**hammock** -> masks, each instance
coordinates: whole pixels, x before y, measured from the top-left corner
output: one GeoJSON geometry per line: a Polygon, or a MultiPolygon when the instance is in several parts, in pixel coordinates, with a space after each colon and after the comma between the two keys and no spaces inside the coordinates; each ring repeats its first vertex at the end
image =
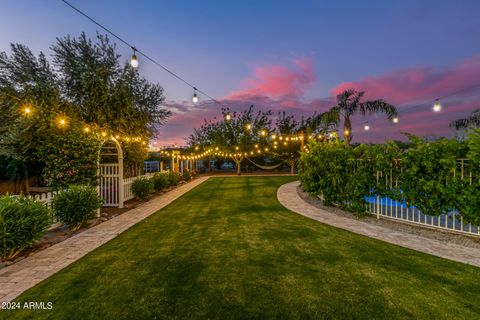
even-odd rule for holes
{"type": "Polygon", "coordinates": [[[248,158],[245,158],[249,161],[256,166],[262,169],[267,170],[272,170],[277,168],[281,166],[284,162],[285,161],[282,161],[279,163],[275,165],[270,166],[266,166],[255,163],[255,162],[248,158]]]}

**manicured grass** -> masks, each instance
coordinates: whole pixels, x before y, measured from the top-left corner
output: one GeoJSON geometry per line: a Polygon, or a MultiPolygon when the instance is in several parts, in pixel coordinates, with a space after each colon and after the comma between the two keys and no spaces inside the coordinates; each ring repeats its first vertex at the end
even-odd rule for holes
{"type": "Polygon", "coordinates": [[[62,271],[23,294],[17,301],[51,301],[55,307],[51,310],[0,311],[1,319],[45,318],[54,319],[203,319],[328,318],[351,319],[477,319],[480,314],[480,269],[416,252],[324,225],[286,210],[276,200],[277,187],[293,179],[286,177],[233,177],[211,179],[152,216],[62,271]]]}

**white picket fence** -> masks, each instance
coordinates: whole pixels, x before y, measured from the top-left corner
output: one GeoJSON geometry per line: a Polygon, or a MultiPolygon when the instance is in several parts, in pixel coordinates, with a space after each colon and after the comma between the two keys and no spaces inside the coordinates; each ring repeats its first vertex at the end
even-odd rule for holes
{"type": "Polygon", "coordinates": [[[156,173],[146,173],[146,174],[139,176],[128,178],[124,179],[123,186],[124,190],[123,195],[123,200],[126,201],[133,199],[135,197],[132,191],[132,189],[131,187],[134,181],[140,178],[150,178],[156,173]]]}
{"type": "MultiPolygon", "coordinates": [[[[60,191],[53,191],[55,192],[50,192],[39,194],[32,196],[34,199],[39,201],[46,205],[47,207],[52,208],[52,201],[54,198],[60,191]]],[[[52,224],[50,228],[51,229],[52,229],[61,225],[61,224],[57,218],[53,213],[53,211],[51,211],[52,215],[51,218],[52,224]]]]}
{"type": "MultiPolygon", "coordinates": [[[[367,211],[378,218],[386,218],[419,225],[430,228],[447,230],[452,232],[480,236],[480,226],[465,222],[461,214],[456,210],[443,214],[437,216],[433,216],[424,214],[414,206],[408,207],[404,201],[398,201],[388,198],[383,198],[374,195],[367,198],[367,211]]],[[[472,173],[468,168],[468,159],[458,159],[458,165],[453,174],[457,175],[466,180],[471,184],[477,182],[472,181],[472,173]]],[[[398,185],[398,180],[391,172],[386,174],[382,172],[377,172],[377,182],[380,178],[385,181],[386,185],[392,188],[398,185]]]]}

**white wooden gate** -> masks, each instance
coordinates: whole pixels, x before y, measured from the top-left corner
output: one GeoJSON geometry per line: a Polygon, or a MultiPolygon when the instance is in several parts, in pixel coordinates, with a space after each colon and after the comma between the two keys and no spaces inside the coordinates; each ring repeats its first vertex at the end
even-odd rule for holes
{"type": "Polygon", "coordinates": [[[121,185],[121,181],[119,171],[119,164],[100,164],[100,190],[99,190],[101,198],[103,201],[103,207],[119,207],[120,201],[120,190],[124,188],[121,185]]]}
{"type": "Polygon", "coordinates": [[[123,154],[121,146],[116,139],[112,137],[110,140],[105,141],[100,154],[99,175],[99,193],[105,207],[116,207],[123,208],[124,195],[123,163],[123,154]]]}

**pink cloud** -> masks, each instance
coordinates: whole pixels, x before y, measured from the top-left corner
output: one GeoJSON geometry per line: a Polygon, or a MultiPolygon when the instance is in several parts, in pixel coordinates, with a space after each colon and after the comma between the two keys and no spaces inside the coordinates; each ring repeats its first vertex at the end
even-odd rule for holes
{"type": "Polygon", "coordinates": [[[366,92],[366,98],[383,98],[394,104],[411,103],[419,101],[432,101],[438,97],[442,97],[480,83],[480,57],[476,57],[443,69],[425,68],[415,68],[397,71],[378,76],[371,77],[367,77],[357,81],[341,83],[331,90],[333,96],[346,89],[352,88],[366,92]]]}
{"type": "MultiPolygon", "coordinates": [[[[289,67],[280,65],[268,65],[255,68],[250,76],[240,82],[240,89],[219,100],[233,111],[246,110],[252,103],[257,108],[265,110],[269,109],[274,112],[286,110],[299,118],[328,110],[334,103],[334,96],[343,89],[353,88],[365,91],[367,100],[382,98],[396,105],[400,112],[400,123],[393,124],[380,116],[363,117],[357,116],[353,118],[353,141],[378,143],[394,139],[406,139],[400,132],[408,132],[419,135],[453,136],[454,131],[448,127],[452,120],[466,116],[475,109],[480,108],[480,88],[473,89],[442,100],[444,107],[441,113],[432,113],[431,108],[433,100],[480,84],[480,57],[476,57],[446,68],[412,68],[364,78],[357,81],[341,83],[331,90],[332,96],[325,99],[304,100],[303,95],[316,79],[311,59],[293,59],[289,67]],[[364,121],[369,121],[372,129],[367,132],[363,130],[364,121]]],[[[166,125],[161,127],[157,145],[184,144],[184,139],[188,136],[207,119],[221,116],[221,106],[211,101],[207,101],[192,107],[190,103],[170,103],[169,107],[174,111],[166,125]]]]}
{"type": "Polygon", "coordinates": [[[267,65],[254,68],[251,75],[240,82],[242,88],[229,94],[225,99],[234,100],[242,100],[253,97],[260,97],[264,96],[273,99],[296,98],[303,96],[306,90],[312,85],[316,78],[313,68],[313,62],[309,59],[300,58],[291,60],[292,67],[280,65],[267,65]]]}

